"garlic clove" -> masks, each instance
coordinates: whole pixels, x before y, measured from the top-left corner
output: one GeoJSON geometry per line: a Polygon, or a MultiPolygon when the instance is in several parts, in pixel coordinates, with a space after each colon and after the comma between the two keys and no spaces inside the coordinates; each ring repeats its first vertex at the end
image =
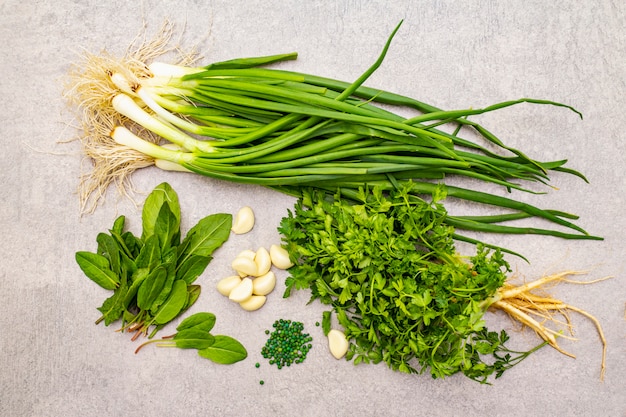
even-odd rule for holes
{"type": "Polygon", "coordinates": [[[272,264],[271,257],[267,249],[263,247],[260,247],[255,254],[254,260],[257,265],[257,271],[259,277],[267,273],[271,268],[272,264]]]}
{"type": "Polygon", "coordinates": [[[280,269],[287,269],[294,265],[290,260],[287,250],[278,245],[272,244],[269,251],[271,259],[273,265],[280,269]]]}
{"type": "Polygon", "coordinates": [[[267,295],[271,293],[274,289],[276,284],[276,277],[273,271],[268,271],[267,273],[254,279],[253,280],[253,294],[258,295],[267,295]]]}
{"type": "Polygon", "coordinates": [[[241,257],[248,258],[254,260],[257,252],[254,251],[250,249],[248,249],[241,251],[237,256],[237,257],[241,257]]]}
{"type": "Polygon", "coordinates": [[[218,282],[217,287],[218,292],[223,295],[228,297],[233,289],[241,282],[241,277],[236,275],[235,276],[231,276],[224,278],[218,282]]]}
{"type": "Polygon", "coordinates": [[[249,299],[252,295],[253,287],[252,280],[246,277],[242,279],[240,283],[235,287],[232,290],[229,295],[229,299],[235,302],[240,303],[245,301],[249,299]]]}
{"type": "Polygon", "coordinates": [[[235,234],[244,234],[249,232],[253,227],[255,222],[255,218],[254,213],[249,206],[245,206],[240,209],[235,215],[231,229],[235,234]]]}
{"type": "Polygon", "coordinates": [[[266,301],[266,297],[263,295],[252,295],[251,297],[244,301],[238,304],[245,310],[248,311],[254,311],[259,309],[264,305],[266,301]]]}
{"type": "Polygon", "coordinates": [[[249,258],[243,257],[236,257],[233,261],[231,265],[234,270],[237,271],[240,276],[258,276],[258,270],[257,265],[254,260],[249,258]]]}
{"type": "Polygon", "coordinates": [[[337,359],[341,359],[347,352],[349,347],[349,343],[346,338],[344,332],[334,329],[329,331],[328,335],[329,349],[332,355],[337,359]]]}

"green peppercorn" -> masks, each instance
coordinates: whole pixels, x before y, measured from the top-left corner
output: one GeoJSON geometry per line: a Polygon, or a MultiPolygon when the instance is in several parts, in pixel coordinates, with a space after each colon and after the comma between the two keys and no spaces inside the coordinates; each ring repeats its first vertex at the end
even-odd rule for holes
{"type": "Polygon", "coordinates": [[[279,319],[274,322],[272,327],[276,330],[272,332],[266,329],[265,333],[270,335],[266,343],[261,350],[262,356],[269,360],[269,364],[274,364],[280,369],[285,366],[290,366],[295,363],[301,363],[305,360],[307,353],[311,348],[311,344],[309,343],[312,339],[309,334],[303,333],[304,327],[303,323],[284,319],[279,319]]]}

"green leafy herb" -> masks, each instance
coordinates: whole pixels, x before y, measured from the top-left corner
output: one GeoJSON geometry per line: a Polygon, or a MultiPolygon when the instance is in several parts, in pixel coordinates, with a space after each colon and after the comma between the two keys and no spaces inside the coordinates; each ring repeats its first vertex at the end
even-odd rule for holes
{"type": "Polygon", "coordinates": [[[109,290],[113,290],[117,288],[119,284],[119,276],[111,270],[111,266],[107,257],[99,254],[83,251],[78,251],[75,257],[79,266],[86,276],[95,282],[103,288],[109,290]]]}
{"type": "Polygon", "coordinates": [[[185,319],[178,325],[177,330],[178,332],[185,330],[194,329],[203,330],[208,332],[215,326],[216,318],[214,314],[206,312],[201,312],[188,317],[185,319]]]}
{"type": "Polygon", "coordinates": [[[195,349],[200,350],[208,348],[215,343],[215,337],[210,334],[210,333],[194,329],[186,329],[188,330],[183,330],[175,334],[172,339],[178,348],[185,349],[195,349]]]}
{"type": "Polygon", "coordinates": [[[137,306],[142,309],[147,310],[151,308],[153,302],[161,291],[167,277],[167,270],[162,266],[158,266],[150,272],[150,273],[143,281],[137,293],[137,306]]]}
{"type": "Polygon", "coordinates": [[[157,324],[165,324],[178,316],[178,315],[186,304],[188,295],[187,288],[187,284],[181,280],[176,280],[168,297],[164,304],[160,307],[154,316],[153,322],[157,324]]]}
{"type": "Polygon", "coordinates": [[[330,311],[324,311],[322,314],[322,329],[325,336],[327,336],[331,329],[331,318],[332,312],[330,311]]]}
{"type": "Polygon", "coordinates": [[[199,355],[204,358],[209,359],[214,362],[221,364],[230,364],[238,362],[245,359],[247,356],[247,352],[244,346],[238,341],[230,336],[220,335],[216,335],[214,343],[208,347],[198,351],[199,355]]]}
{"type": "Polygon", "coordinates": [[[129,289],[125,281],[113,294],[113,295],[106,299],[102,305],[98,309],[102,314],[97,323],[104,320],[106,326],[117,320],[123,313],[126,307],[126,298],[127,298],[129,289]]]}
{"type": "Polygon", "coordinates": [[[211,259],[211,254],[228,239],[232,222],[232,216],[229,214],[214,214],[201,219],[198,224],[191,228],[179,248],[178,257],[178,268],[187,271],[193,268],[192,266],[198,262],[198,257],[202,257],[211,259]]]}
{"type": "Polygon", "coordinates": [[[129,231],[124,231],[125,217],[119,216],[108,233],[99,233],[96,240],[98,245],[97,253],[82,251],[76,253],[76,261],[86,276],[102,287],[113,292],[98,309],[102,314],[97,323],[103,321],[107,326],[121,319],[123,330],[135,333],[133,340],[142,335],[153,336],[159,330],[194,304],[200,293],[200,286],[192,284],[209,264],[213,254],[229,237],[232,219],[231,214],[213,214],[202,219],[190,229],[186,237],[181,241],[180,221],[181,213],[178,196],[168,183],[162,183],[155,188],[146,199],[142,211],[142,237],[136,237],[129,231]]]}
{"type": "MultiPolygon", "coordinates": [[[[437,379],[460,372],[483,383],[493,373],[497,378],[507,369],[527,356],[531,352],[517,353],[514,358],[504,344],[509,336],[486,331],[483,315],[506,278],[509,267],[499,250],[490,250],[482,245],[477,245],[477,253],[466,261],[456,253],[453,239],[454,229],[445,222],[447,213],[441,201],[446,196],[444,187],[437,187],[430,202],[417,198],[410,182],[386,194],[379,188],[358,190],[358,199],[362,204],[344,201],[339,194],[332,201],[317,191],[307,192],[296,204],[295,211],[283,219],[279,229],[294,265],[286,282],[285,297],[294,289],[309,289],[312,299],[330,305],[351,343],[347,358],[356,364],[385,362],[391,369],[409,373],[428,372],[437,379]]],[[[326,312],[322,320],[324,331],[330,328],[330,312],[326,312]]]]}
{"type": "Polygon", "coordinates": [[[197,278],[206,268],[210,262],[212,258],[209,256],[202,256],[194,255],[185,259],[185,262],[181,263],[176,272],[176,278],[183,280],[189,284],[193,283],[197,278]]]}
{"type": "MultiPolygon", "coordinates": [[[[156,187],[146,199],[144,203],[142,214],[142,226],[143,230],[141,238],[143,240],[147,239],[149,236],[158,232],[157,228],[163,228],[163,219],[158,220],[162,207],[167,206],[171,214],[175,220],[174,223],[179,225],[181,215],[178,197],[176,193],[168,183],[162,183],[156,187]]],[[[178,226],[174,226],[176,229],[178,226]]]]}
{"type": "Polygon", "coordinates": [[[183,320],[177,328],[177,333],[171,336],[167,336],[157,340],[152,340],[144,343],[137,348],[135,352],[136,353],[145,346],[149,344],[155,344],[159,347],[174,347],[182,349],[197,349],[199,356],[220,364],[230,364],[238,362],[247,357],[247,352],[244,346],[240,342],[229,336],[220,335],[214,336],[209,333],[215,323],[215,315],[207,312],[201,312],[192,315],[183,320]]]}

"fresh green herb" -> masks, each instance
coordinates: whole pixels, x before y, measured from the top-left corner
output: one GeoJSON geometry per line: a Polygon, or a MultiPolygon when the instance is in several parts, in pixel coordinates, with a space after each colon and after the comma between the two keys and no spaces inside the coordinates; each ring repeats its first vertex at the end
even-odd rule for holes
{"type": "Polygon", "coordinates": [[[193,284],[212,259],[212,253],[228,239],[232,218],[231,214],[216,214],[205,217],[190,230],[181,242],[180,217],[180,208],[177,194],[168,183],[162,183],[155,188],[146,199],[142,211],[142,237],[137,237],[125,230],[125,217],[119,216],[108,233],[100,233],[97,237],[98,248],[96,253],[81,251],[76,253],[76,261],[87,277],[102,287],[114,292],[98,309],[102,314],[97,323],[103,321],[107,325],[122,319],[122,329],[135,333],[133,340],[142,335],[154,336],[157,331],[192,306],[200,294],[200,286],[193,284]]]}
{"type": "Polygon", "coordinates": [[[325,336],[329,336],[328,335],[331,329],[331,322],[332,320],[331,311],[324,311],[322,314],[322,329],[325,336]]]}
{"type": "Polygon", "coordinates": [[[235,339],[229,336],[221,335],[217,335],[213,344],[197,352],[202,357],[212,360],[214,362],[222,364],[230,364],[241,361],[247,357],[247,352],[243,345],[235,339]]]}
{"type": "Polygon", "coordinates": [[[174,347],[182,349],[196,349],[201,357],[206,358],[220,364],[230,364],[238,362],[247,357],[247,351],[241,343],[231,337],[221,335],[213,336],[210,332],[216,322],[215,317],[212,313],[202,312],[188,317],[181,322],[177,328],[177,333],[171,336],[164,337],[159,340],[152,340],[144,343],[137,348],[135,354],[146,345],[155,343],[159,347],[174,347]]]}
{"type": "MultiPolygon", "coordinates": [[[[409,373],[429,372],[435,379],[460,372],[473,379],[484,383],[494,373],[496,377],[540,347],[527,352],[512,352],[506,348],[507,334],[486,331],[483,315],[504,283],[509,266],[499,250],[492,251],[480,245],[467,263],[454,249],[453,228],[444,222],[447,214],[441,202],[445,197],[445,187],[437,188],[432,201],[415,199],[409,184],[386,195],[379,189],[358,191],[362,204],[343,201],[340,196],[333,200],[316,191],[310,192],[296,204],[294,213],[283,219],[279,230],[283,234],[285,246],[295,264],[290,270],[285,296],[289,296],[292,289],[310,289],[311,299],[330,305],[351,343],[347,358],[356,364],[385,362],[391,369],[409,373]]],[[[330,312],[325,312],[322,321],[325,332],[330,328],[330,312]]]]}
{"type": "Polygon", "coordinates": [[[108,260],[105,256],[94,253],[81,251],[76,253],[76,259],[81,269],[85,274],[87,276],[103,288],[109,290],[114,290],[120,285],[120,279],[117,273],[112,271],[112,267],[108,260]]]}
{"type": "Polygon", "coordinates": [[[262,356],[267,359],[271,365],[276,365],[278,369],[282,369],[283,367],[301,363],[305,360],[308,353],[312,347],[311,343],[312,339],[308,333],[303,333],[304,327],[301,322],[280,319],[273,322],[273,330],[261,351],[262,356]]]}

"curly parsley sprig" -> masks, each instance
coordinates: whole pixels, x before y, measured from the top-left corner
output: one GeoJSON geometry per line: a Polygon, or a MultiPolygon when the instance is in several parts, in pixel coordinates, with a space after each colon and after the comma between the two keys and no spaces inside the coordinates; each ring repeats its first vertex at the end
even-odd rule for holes
{"type": "MultiPolygon", "coordinates": [[[[436,379],[459,373],[485,384],[492,375],[498,378],[507,370],[544,345],[549,344],[558,348],[553,332],[540,325],[536,329],[545,341],[527,352],[511,351],[506,346],[508,336],[504,330],[499,333],[488,331],[482,316],[492,305],[513,306],[513,299],[504,299],[499,291],[504,287],[510,268],[501,251],[478,244],[474,256],[464,257],[456,252],[454,244],[454,228],[445,221],[447,212],[442,202],[446,195],[445,186],[436,186],[431,202],[416,197],[410,181],[395,190],[384,192],[379,188],[359,188],[357,199],[361,204],[342,198],[339,191],[333,200],[319,191],[309,190],[282,221],[279,230],[283,235],[283,242],[295,265],[291,268],[284,296],[288,297],[293,289],[310,289],[311,299],[330,305],[351,344],[346,358],[356,364],[385,362],[391,369],[408,373],[429,373],[436,379]]],[[[521,288],[518,294],[527,294],[531,288],[521,288]]],[[[328,313],[323,320],[331,319],[328,313]]],[[[527,326],[531,321],[521,321],[527,326]]]]}

